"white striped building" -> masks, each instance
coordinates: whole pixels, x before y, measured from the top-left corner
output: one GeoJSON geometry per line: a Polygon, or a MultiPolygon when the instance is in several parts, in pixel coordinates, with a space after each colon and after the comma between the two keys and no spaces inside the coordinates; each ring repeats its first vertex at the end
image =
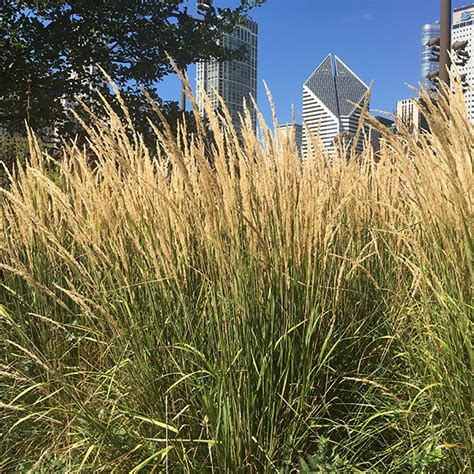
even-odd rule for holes
{"type": "Polygon", "coordinates": [[[466,80],[470,87],[470,88],[465,94],[465,99],[469,120],[474,123],[474,4],[470,5],[454,9],[453,21],[452,38],[452,42],[468,40],[468,44],[466,50],[469,54],[469,60],[465,66],[459,68],[459,74],[466,74],[466,80]]]}
{"type": "MultiPolygon", "coordinates": [[[[318,67],[305,83],[303,87],[303,119],[304,125],[302,151],[304,157],[308,154],[311,141],[316,135],[330,154],[334,152],[336,140],[341,139],[346,143],[350,144],[359,126],[360,112],[357,106],[365,103],[370,88],[349,68],[336,56],[329,54],[318,67]]],[[[361,152],[363,144],[361,139],[355,145],[357,151],[361,152]]]]}

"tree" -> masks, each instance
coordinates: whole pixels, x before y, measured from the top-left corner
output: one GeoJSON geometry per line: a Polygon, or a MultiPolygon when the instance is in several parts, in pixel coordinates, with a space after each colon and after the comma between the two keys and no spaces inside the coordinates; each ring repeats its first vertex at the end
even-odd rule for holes
{"type": "Polygon", "coordinates": [[[9,183],[9,174],[15,172],[16,166],[19,164],[23,164],[27,161],[29,153],[29,146],[27,137],[17,136],[14,137],[5,135],[0,135],[0,188],[8,187],[9,183]]]}
{"type": "Polygon", "coordinates": [[[0,23],[0,126],[12,132],[23,129],[25,120],[36,130],[59,125],[65,131],[72,123],[65,113],[65,106],[74,104],[77,96],[92,106],[97,99],[96,90],[113,102],[113,95],[98,66],[104,69],[119,87],[133,114],[138,118],[147,110],[141,88],[145,88],[163,109],[176,113],[176,104],[165,103],[157,96],[156,85],[165,76],[174,72],[170,56],[181,70],[192,63],[213,58],[217,60],[238,59],[243,52],[226,49],[217,44],[217,39],[225,33],[233,30],[239,21],[252,8],[261,4],[266,0],[241,0],[240,6],[233,8],[218,8],[215,14],[208,13],[199,19],[194,18],[186,13],[187,0],[1,0],[0,23]]]}

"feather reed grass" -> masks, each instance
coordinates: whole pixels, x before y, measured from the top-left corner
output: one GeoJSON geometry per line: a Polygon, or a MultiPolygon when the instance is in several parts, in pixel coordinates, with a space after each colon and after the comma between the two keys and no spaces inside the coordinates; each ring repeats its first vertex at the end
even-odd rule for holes
{"type": "Polygon", "coordinates": [[[196,111],[199,132],[191,136],[182,122],[176,137],[168,127],[154,128],[157,150],[147,149],[127,116],[103,103],[105,119],[95,115],[92,124],[83,122],[89,140],[86,147],[65,143],[63,159],[53,160],[41,150],[30,132],[30,163],[22,166],[1,199],[0,296],[0,426],[0,470],[40,472],[309,472],[472,472],[471,402],[473,237],[473,128],[467,121],[459,90],[428,106],[429,130],[416,141],[407,133],[392,134],[381,128],[382,145],[377,157],[368,143],[360,156],[347,149],[330,158],[314,139],[312,154],[301,161],[293,140],[275,135],[260,116],[261,140],[253,133],[248,112],[239,138],[225,108],[219,114],[206,104],[213,141],[196,111]]]}

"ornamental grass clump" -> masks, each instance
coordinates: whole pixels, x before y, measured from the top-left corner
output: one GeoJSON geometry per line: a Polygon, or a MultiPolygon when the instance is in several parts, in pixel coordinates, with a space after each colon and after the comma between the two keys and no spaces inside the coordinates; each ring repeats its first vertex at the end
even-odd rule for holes
{"type": "Polygon", "coordinates": [[[158,146],[147,149],[124,109],[118,112],[104,103],[104,114],[84,123],[87,145],[64,144],[63,158],[52,160],[30,134],[30,161],[22,165],[1,197],[0,298],[0,470],[8,472],[331,472],[472,472],[471,424],[473,201],[473,127],[466,119],[460,91],[429,105],[429,129],[416,141],[407,131],[395,135],[380,127],[381,149],[376,155],[367,138],[363,154],[341,147],[329,157],[314,137],[310,154],[302,160],[293,139],[273,133],[260,116],[261,139],[253,132],[249,112],[243,119],[243,136],[238,135],[224,106],[219,114],[205,103],[211,133],[196,114],[198,132],[190,134],[183,122],[175,136],[169,127],[152,125],[158,146]]]}

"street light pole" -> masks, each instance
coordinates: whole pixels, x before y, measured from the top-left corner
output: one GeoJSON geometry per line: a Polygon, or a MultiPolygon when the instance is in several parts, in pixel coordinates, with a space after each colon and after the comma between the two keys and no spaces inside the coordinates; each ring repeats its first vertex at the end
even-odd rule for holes
{"type": "MultiPolygon", "coordinates": [[[[182,79],[181,90],[181,104],[180,104],[182,112],[186,112],[186,88],[185,81],[186,80],[182,79]]],[[[181,70],[183,77],[186,77],[187,68],[185,68],[181,70]]]]}
{"type": "Polygon", "coordinates": [[[27,93],[26,91],[27,99],[27,103],[26,114],[28,126],[31,126],[30,113],[31,115],[31,100],[32,96],[31,85],[32,83],[31,74],[29,74],[27,80],[27,93]]]}
{"type": "MultiPolygon", "coordinates": [[[[185,80],[187,71],[187,67],[186,65],[181,68],[182,79],[181,80],[181,100],[180,105],[182,113],[186,112],[186,89],[185,80]]],[[[188,10],[187,6],[184,7],[183,15],[186,19],[188,16],[188,10]]]]}
{"type": "Polygon", "coordinates": [[[441,20],[440,51],[440,56],[439,81],[445,83],[449,88],[450,80],[449,74],[451,67],[450,51],[451,49],[451,29],[452,23],[451,18],[452,4],[452,0],[441,0],[441,20]]]}

